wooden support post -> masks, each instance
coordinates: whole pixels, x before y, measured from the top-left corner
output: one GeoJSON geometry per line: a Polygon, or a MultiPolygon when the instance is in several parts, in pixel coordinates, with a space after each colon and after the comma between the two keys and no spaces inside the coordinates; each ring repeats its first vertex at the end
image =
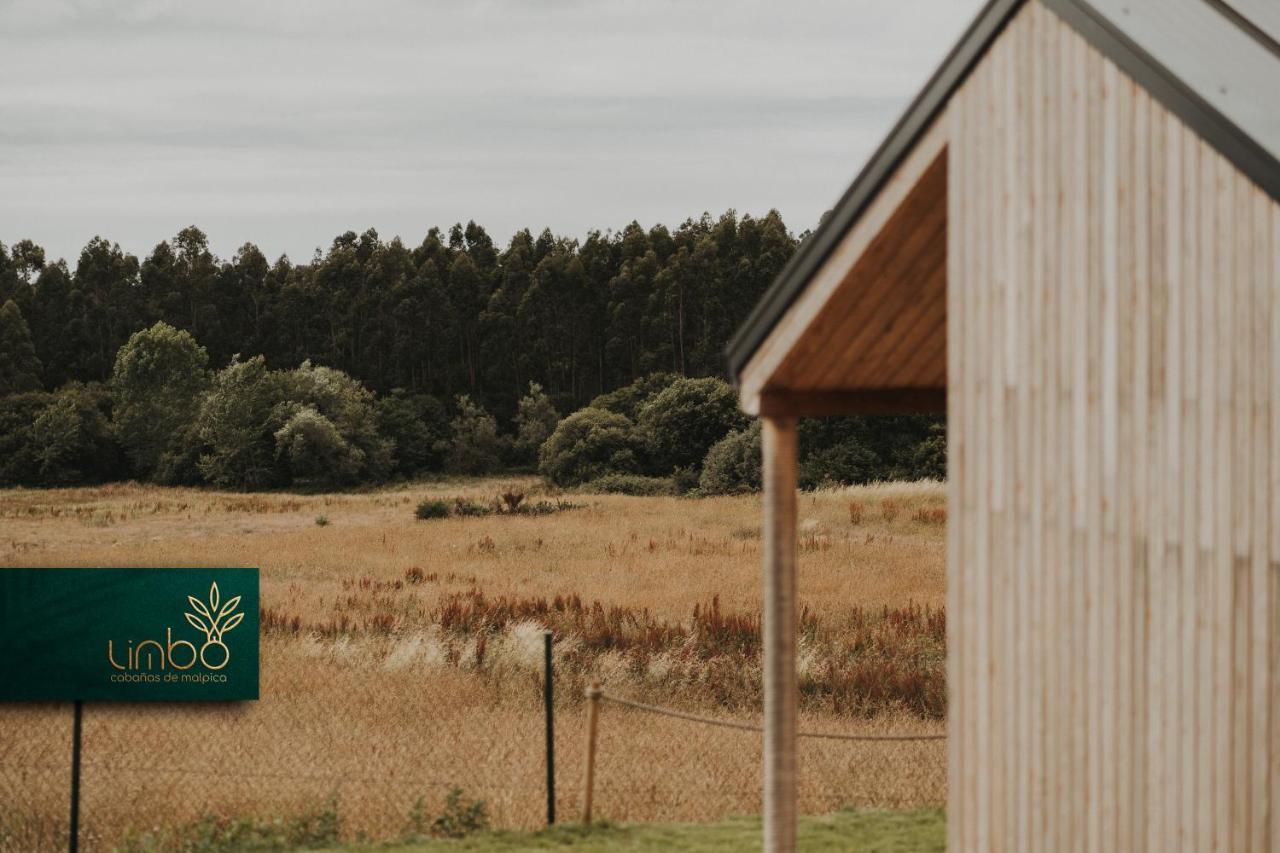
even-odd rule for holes
{"type": "Polygon", "coordinates": [[[796,663],[797,610],[796,605],[796,510],[797,419],[783,416],[762,417],[762,436],[764,487],[764,578],[763,644],[764,648],[764,815],[763,828],[765,853],[790,853],[795,850],[797,786],[796,769],[796,718],[798,698],[796,663]]]}
{"type": "Polygon", "coordinates": [[[599,681],[593,681],[586,692],[588,703],[588,712],[586,742],[586,757],[584,774],[583,825],[589,825],[592,820],[594,774],[599,708],[602,690],[599,681]]]}

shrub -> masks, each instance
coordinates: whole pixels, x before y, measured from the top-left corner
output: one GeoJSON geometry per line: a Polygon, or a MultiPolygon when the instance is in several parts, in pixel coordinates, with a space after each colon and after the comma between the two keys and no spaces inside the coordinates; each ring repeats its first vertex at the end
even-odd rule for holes
{"type": "Polygon", "coordinates": [[[515,514],[536,516],[547,515],[563,511],[583,508],[583,504],[558,499],[554,501],[540,500],[536,502],[523,504],[515,514]]]}
{"type": "Polygon", "coordinates": [[[450,423],[452,442],[447,465],[451,472],[474,475],[488,473],[496,469],[500,462],[502,445],[498,435],[496,420],[480,405],[466,395],[460,395],[456,400],[457,413],[450,423]]]}
{"type": "Polygon", "coordinates": [[[442,813],[432,819],[426,807],[425,800],[419,797],[411,807],[405,832],[401,840],[407,843],[414,843],[429,837],[444,838],[462,838],[472,833],[488,829],[490,824],[485,801],[465,798],[461,789],[455,786],[448,792],[442,813]]]}
{"type": "MultiPolygon", "coordinates": [[[[311,446],[301,451],[302,470],[292,468],[293,450],[289,447],[290,475],[330,485],[348,484],[357,480],[384,480],[391,472],[393,443],[378,432],[375,396],[361,382],[340,370],[314,365],[308,360],[295,369],[283,372],[280,378],[283,403],[274,415],[277,424],[284,426],[300,412],[309,408],[321,417],[307,416],[303,426],[305,443],[311,446]],[[327,474],[316,467],[317,463],[332,466],[327,474]]],[[[276,454],[285,453],[276,432],[276,454]]]]}
{"type": "Polygon", "coordinates": [[[471,833],[488,829],[489,821],[486,804],[483,800],[471,800],[464,798],[461,788],[455,786],[448,793],[443,811],[436,818],[432,825],[432,835],[439,837],[454,838],[461,838],[471,833]]]}
{"type": "Polygon", "coordinates": [[[494,500],[494,506],[500,513],[517,514],[520,512],[526,497],[525,493],[515,488],[508,488],[499,494],[494,500]]]}
{"type": "Polygon", "coordinates": [[[945,506],[923,506],[918,508],[913,515],[913,519],[919,523],[929,525],[942,525],[946,523],[947,517],[947,511],[945,506]]]}
{"type": "Polygon", "coordinates": [[[672,486],[675,493],[681,495],[686,495],[694,492],[698,489],[700,477],[700,470],[694,466],[679,466],[673,470],[671,477],[672,486]]]}
{"type": "Polygon", "coordinates": [[[575,485],[615,473],[638,473],[640,443],[632,423],[624,416],[601,409],[585,408],[562,420],[540,450],[539,471],[559,486],[575,485]]]}
{"type": "Polygon", "coordinates": [[[319,515],[315,517],[314,522],[316,526],[323,527],[328,526],[330,520],[324,515],[319,515]]]}
{"type": "Polygon", "coordinates": [[[760,426],[758,420],[745,430],[733,432],[718,442],[709,450],[703,463],[699,486],[703,493],[711,495],[758,491],[762,484],[762,466],[760,426]]]}
{"type": "Polygon", "coordinates": [[[377,432],[373,393],[342,371],[313,365],[308,361],[291,371],[269,371],[262,356],[245,361],[236,359],[216,374],[201,407],[195,434],[201,449],[197,466],[203,478],[217,486],[251,489],[287,484],[297,479],[330,487],[385,478],[391,469],[392,442],[377,432]]]}
{"type": "Polygon", "coordinates": [[[712,446],[729,433],[749,426],[748,418],[740,410],[736,394],[728,384],[717,378],[680,379],[656,394],[640,407],[637,425],[647,443],[656,466],[655,472],[669,472],[681,467],[697,470],[712,446]]]}
{"type": "Polygon", "coordinates": [[[451,511],[452,514],[459,517],[481,517],[489,515],[491,511],[490,507],[486,504],[460,497],[455,498],[451,511]]]}
{"type": "Polygon", "coordinates": [[[346,440],[330,420],[310,406],[304,406],[296,410],[274,434],[277,458],[286,463],[291,480],[316,482],[328,486],[350,485],[358,479],[364,467],[365,454],[346,440]]]}
{"type": "Polygon", "coordinates": [[[800,457],[799,482],[804,489],[829,484],[858,484],[876,481],[931,478],[945,479],[945,423],[940,417],[913,416],[877,416],[804,419],[800,427],[800,457]]]}
{"type": "Polygon", "coordinates": [[[636,496],[649,496],[670,495],[674,493],[674,485],[671,478],[655,477],[640,475],[615,473],[596,478],[582,485],[579,490],[590,493],[617,494],[636,496]]]}
{"type": "Polygon", "coordinates": [[[182,851],[192,853],[231,853],[235,851],[286,851],[300,848],[313,849],[335,846],[341,841],[342,823],[337,807],[336,797],[330,797],[326,802],[308,807],[303,813],[288,817],[267,817],[249,816],[234,818],[221,815],[207,814],[194,822],[176,827],[154,830],[127,837],[117,849],[120,853],[157,853],[161,851],[182,851]]]}
{"type": "Polygon", "coordinates": [[[655,372],[636,380],[627,386],[599,395],[589,403],[587,407],[602,409],[622,415],[633,421],[637,420],[640,408],[651,398],[674,383],[680,378],[677,374],[665,372],[655,372]]]}
{"type": "Polygon", "coordinates": [[[425,520],[441,518],[447,518],[450,514],[450,506],[447,501],[438,499],[425,499],[418,503],[415,512],[415,517],[419,520],[425,520]]]}

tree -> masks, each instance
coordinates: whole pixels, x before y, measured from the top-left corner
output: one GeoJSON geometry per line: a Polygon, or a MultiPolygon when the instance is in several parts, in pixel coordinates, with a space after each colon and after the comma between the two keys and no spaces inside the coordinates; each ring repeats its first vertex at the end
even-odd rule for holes
{"type": "Polygon", "coordinates": [[[448,467],[451,472],[471,475],[490,473],[498,467],[502,448],[498,434],[496,420],[480,405],[464,394],[458,397],[456,403],[457,413],[451,422],[452,445],[448,459],[448,467]]]}
{"type": "Polygon", "coordinates": [[[221,487],[253,489],[279,484],[283,478],[275,459],[275,432],[281,424],[273,423],[274,408],[280,399],[280,379],[266,368],[265,360],[258,356],[246,361],[235,359],[225,368],[214,375],[209,393],[204,398],[199,415],[196,436],[203,449],[199,456],[198,469],[207,482],[221,487]]]}
{"type": "Polygon", "coordinates": [[[640,407],[637,425],[647,441],[651,455],[660,473],[669,473],[678,468],[697,469],[712,446],[729,433],[747,427],[748,419],[740,410],[736,394],[725,381],[714,378],[680,379],[656,394],[640,407]]]}
{"type": "MultiPolygon", "coordinates": [[[[282,426],[301,412],[309,408],[325,419],[351,451],[342,464],[352,470],[335,472],[335,478],[327,482],[332,485],[357,479],[375,481],[384,479],[391,471],[393,442],[378,433],[374,395],[357,380],[340,370],[315,365],[307,361],[294,370],[280,376],[280,407],[273,416],[282,426]]],[[[321,441],[320,431],[326,430],[316,418],[308,416],[297,425],[306,439],[314,444],[321,441]]],[[[309,470],[300,476],[312,478],[318,476],[309,470]]],[[[279,454],[280,432],[275,432],[279,454]]],[[[328,448],[324,453],[337,453],[336,449],[328,448]]]]}
{"type": "Polygon", "coordinates": [[[760,421],[754,421],[748,429],[732,432],[711,447],[703,463],[699,484],[699,488],[704,494],[714,495],[758,491],[762,485],[762,461],[760,421]]]}
{"type": "Polygon", "coordinates": [[[32,458],[40,484],[47,485],[67,485],[108,480],[120,473],[117,464],[118,452],[109,423],[103,412],[108,400],[100,387],[72,384],[61,389],[35,419],[30,432],[32,458]]]}
{"type": "Polygon", "coordinates": [[[622,415],[602,409],[586,408],[574,413],[561,421],[539,452],[539,472],[560,486],[577,485],[612,473],[637,473],[640,469],[639,461],[641,442],[631,421],[622,415]]]}
{"type": "Polygon", "coordinates": [[[80,355],[78,347],[85,343],[76,330],[83,328],[83,305],[78,291],[74,289],[72,276],[62,260],[46,265],[37,278],[33,288],[32,304],[29,311],[24,311],[42,368],[42,377],[47,388],[56,388],[75,378],[87,378],[77,372],[76,366],[80,355]]]}
{"type": "Polygon", "coordinates": [[[0,396],[10,394],[39,390],[41,386],[40,377],[42,366],[37,356],[28,325],[19,307],[13,300],[9,299],[0,306],[0,396]]]}
{"type": "Polygon", "coordinates": [[[438,471],[443,467],[445,455],[449,447],[449,422],[444,407],[436,397],[410,394],[399,388],[379,399],[377,405],[378,432],[393,442],[393,471],[409,477],[424,471],[438,471]]]}
{"type": "Polygon", "coordinates": [[[34,423],[40,415],[54,401],[54,395],[42,391],[0,396],[0,485],[36,485],[40,484],[39,465],[35,457],[34,423]]]}
{"type": "Polygon", "coordinates": [[[42,271],[46,265],[46,257],[44,249],[29,239],[23,239],[13,245],[10,252],[11,258],[17,274],[23,283],[28,285],[32,283],[33,277],[42,271]]]}
{"type": "Polygon", "coordinates": [[[46,388],[71,380],[108,380],[116,353],[132,333],[162,320],[195,336],[208,351],[211,366],[224,367],[233,354],[263,355],[271,369],[287,368],[309,359],[348,373],[379,395],[397,387],[446,400],[463,391],[482,401],[501,424],[513,419],[530,380],[542,386],[561,412],[583,407],[591,399],[660,369],[694,377],[722,374],[724,341],[793,251],[795,242],[774,211],[759,221],[729,211],[717,219],[707,215],[686,220],[675,231],[658,224],[647,230],[634,221],[620,231],[591,230],[583,241],[543,232],[519,231],[502,254],[476,222],[429,232],[416,248],[369,230],[344,232],[303,264],[282,257],[273,264],[251,243],[244,243],[229,260],[216,257],[201,229],[191,226],[155,246],[142,263],[105,238],[93,238],[74,261],[74,275],[63,260],[48,261],[42,249],[27,239],[0,253],[0,305],[12,297],[28,323],[46,388]]]}
{"type": "Polygon", "coordinates": [[[909,463],[910,471],[906,476],[910,479],[923,479],[946,480],[946,430],[944,422],[930,424],[928,436],[921,440],[912,451],[909,463]]]}
{"type": "Polygon", "coordinates": [[[115,401],[113,418],[116,435],[138,474],[143,477],[154,478],[165,454],[179,452],[185,426],[192,421],[192,414],[198,407],[200,397],[208,385],[208,356],[191,335],[162,321],[145,330],[133,334],[117,354],[111,380],[115,401]]]}
{"type": "Polygon", "coordinates": [[[519,461],[526,464],[535,463],[539,449],[556,428],[560,417],[550,399],[539,384],[531,382],[527,394],[519,400],[516,418],[517,435],[515,441],[515,451],[519,461]]]}
{"type": "Polygon", "coordinates": [[[115,354],[133,332],[145,326],[137,279],[139,267],[137,259],[101,237],[94,237],[80,254],[73,278],[71,299],[77,308],[66,326],[55,331],[65,337],[73,356],[71,378],[87,381],[106,381],[110,376],[115,354]]]}

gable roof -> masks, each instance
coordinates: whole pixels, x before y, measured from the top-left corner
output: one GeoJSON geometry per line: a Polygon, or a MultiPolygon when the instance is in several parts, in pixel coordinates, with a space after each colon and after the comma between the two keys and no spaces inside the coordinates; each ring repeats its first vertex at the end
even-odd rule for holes
{"type": "Polygon", "coordinates": [[[736,381],[741,371],[932,122],[1024,2],[1042,2],[1223,155],[1273,199],[1280,201],[1280,110],[1274,109],[1280,84],[1280,3],[1268,0],[989,0],[820,226],[804,242],[728,344],[726,353],[730,375],[736,381]]]}

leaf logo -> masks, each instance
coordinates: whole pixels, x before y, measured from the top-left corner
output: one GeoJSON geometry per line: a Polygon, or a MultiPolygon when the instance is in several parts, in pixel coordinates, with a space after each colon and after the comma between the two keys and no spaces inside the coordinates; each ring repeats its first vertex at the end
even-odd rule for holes
{"type": "Polygon", "coordinates": [[[221,669],[229,661],[230,653],[223,640],[224,634],[240,624],[244,617],[244,612],[236,612],[241,600],[241,596],[235,596],[222,603],[216,581],[210,587],[208,602],[202,601],[193,596],[188,596],[188,601],[194,612],[188,612],[184,614],[188,623],[205,634],[206,641],[199,651],[201,661],[210,669],[221,669]],[[215,660],[220,650],[222,655],[221,662],[216,665],[210,663],[206,654],[210,650],[215,660]]]}

